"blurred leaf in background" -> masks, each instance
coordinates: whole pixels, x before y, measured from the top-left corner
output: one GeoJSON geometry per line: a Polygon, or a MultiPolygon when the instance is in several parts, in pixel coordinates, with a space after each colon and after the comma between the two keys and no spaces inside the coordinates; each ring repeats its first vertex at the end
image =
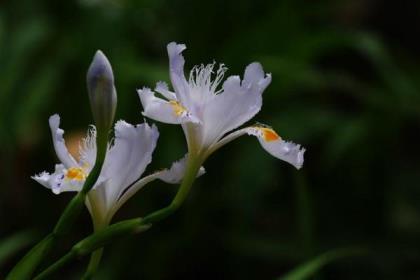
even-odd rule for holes
{"type": "MultiPolygon", "coordinates": [[[[165,44],[174,41],[187,43],[187,70],[193,65],[215,61],[225,63],[229,68],[227,75],[240,74],[251,61],[260,61],[266,71],[272,73],[273,81],[264,94],[264,107],[255,120],[273,125],[283,138],[294,140],[307,148],[305,167],[300,172],[269,157],[254,143],[255,139],[243,137],[206,161],[207,174],[198,180],[187,202],[178,213],[139,236],[131,237],[107,247],[98,279],[273,279],[290,271],[298,265],[332,249],[357,245],[371,250],[373,254],[332,263],[317,273],[316,279],[416,279],[420,277],[420,185],[419,161],[420,65],[419,60],[420,4],[415,1],[390,2],[375,0],[314,1],[272,0],[262,1],[122,0],[35,1],[19,0],[0,3],[0,221],[0,237],[5,238],[19,231],[34,230],[47,233],[72,194],[51,199],[51,193],[30,180],[30,175],[54,162],[47,119],[56,112],[63,116],[67,144],[77,146],[83,129],[91,122],[84,74],[96,49],[104,50],[113,65],[119,102],[116,116],[133,123],[142,122],[141,107],[135,89],[144,86],[153,87],[157,80],[169,81],[165,44]]],[[[142,215],[169,203],[176,188],[156,182],[146,188],[124,207],[115,220],[142,215]]],[[[150,170],[166,167],[186,152],[182,131],[176,126],[159,124],[160,137],[150,170]]],[[[90,224],[86,213],[66,246],[90,232],[90,224]]],[[[86,264],[82,261],[65,268],[69,279],[77,279],[86,264]]],[[[0,279],[19,256],[9,256],[0,270],[0,279]]]]}

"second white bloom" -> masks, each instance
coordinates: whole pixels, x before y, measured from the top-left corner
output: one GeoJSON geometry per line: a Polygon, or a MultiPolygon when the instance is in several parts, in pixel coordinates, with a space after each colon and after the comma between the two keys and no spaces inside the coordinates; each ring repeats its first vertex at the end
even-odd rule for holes
{"type": "Polygon", "coordinates": [[[158,121],[174,124],[181,124],[187,139],[190,153],[196,154],[204,159],[220,147],[242,135],[246,134],[256,136],[264,149],[272,155],[293,165],[297,168],[301,167],[304,161],[303,157],[305,149],[291,142],[284,141],[274,130],[267,126],[261,125],[254,125],[229,133],[251,119],[260,111],[262,104],[262,94],[271,81],[271,74],[265,74],[260,63],[252,63],[246,67],[243,79],[238,76],[229,76],[219,89],[227,67],[221,65],[215,70],[215,64],[196,66],[192,69],[188,81],[184,75],[184,60],[182,53],[187,47],[182,44],[169,43],[167,48],[169,57],[170,71],[170,77],[174,91],[170,91],[165,83],[161,82],[157,83],[155,90],[164,98],[157,97],[148,87],[137,91],[144,109],[143,114],[158,121]]]}

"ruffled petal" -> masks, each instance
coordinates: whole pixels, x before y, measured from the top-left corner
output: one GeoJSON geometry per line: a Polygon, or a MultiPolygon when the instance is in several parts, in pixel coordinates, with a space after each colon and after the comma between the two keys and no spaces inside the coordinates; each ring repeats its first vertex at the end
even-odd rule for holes
{"type": "Polygon", "coordinates": [[[221,138],[226,133],[238,127],[248,121],[260,111],[262,104],[262,93],[271,81],[271,75],[264,73],[262,66],[258,63],[252,63],[246,67],[243,81],[240,80],[239,76],[231,76],[223,83],[223,91],[214,98],[207,104],[204,112],[203,123],[205,124],[204,131],[204,145],[210,145],[221,138]]]}
{"type": "Polygon", "coordinates": [[[273,156],[289,163],[292,164],[295,168],[299,169],[302,167],[304,160],[304,155],[305,149],[299,145],[289,142],[282,140],[280,136],[272,129],[268,127],[264,126],[257,125],[241,129],[234,132],[228,135],[223,138],[218,142],[210,147],[207,156],[228,143],[245,134],[256,136],[264,149],[273,156]]]}
{"type": "MultiPolygon", "coordinates": [[[[170,169],[166,169],[156,173],[157,179],[159,179],[167,183],[172,184],[177,184],[181,182],[184,176],[186,169],[187,156],[186,154],[183,158],[173,163],[170,169]]],[[[201,175],[205,174],[205,170],[204,167],[200,167],[197,177],[201,176],[201,175]]]]}
{"type": "Polygon", "coordinates": [[[174,92],[170,91],[166,82],[163,82],[161,81],[156,84],[155,91],[163,95],[166,99],[171,100],[177,100],[177,98],[174,92]]]}
{"type": "MultiPolygon", "coordinates": [[[[116,212],[124,203],[147,184],[157,179],[159,179],[167,183],[172,184],[177,184],[181,182],[185,173],[187,154],[183,158],[173,163],[170,169],[166,169],[159,171],[153,173],[141,179],[132,185],[130,187],[118,200],[117,204],[111,210],[112,214],[116,212]]],[[[205,169],[202,167],[200,167],[197,177],[201,176],[205,173],[205,169]]]]}
{"type": "Polygon", "coordinates": [[[266,76],[263,69],[261,64],[257,62],[255,62],[250,64],[246,67],[244,75],[244,79],[241,85],[247,88],[253,88],[253,90],[262,93],[265,89],[271,82],[271,75],[269,74],[266,76]]]}
{"type": "Polygon", "coordinates": [[[199,121],[196,117],[191,114],[182,104],[175,100],[167,101],[163,99],[156,97],[154,93],[148,88],[142,88],[144,89],[138,90],[138,94],[143,107],[144,108],[143,115],[155,120],[165,123],[174,124],[180,124],[189,122],[198,123],[199,121]]]}
{"type": "Polygon", "coordinates": [[[123,192],[128,187],[141,176],[145,169],[152,159],[152,154],[155,148],[159,134],[157,128],[153,125],[152,127],[145,123],[140,125],[134,126],[122,120],[116,123],[115,128],[115,137],[114,144],[107,153],[103,167],[97,183],[94,187],[104,187],[99,184],[102,182],[107,181],[105,189],[108,207],[112,207],[123,192]]]}
{"type": "Polygon", "coordinates": [[[80,191],[82,187],[85,180],[87,174],[80,168],[76,167],[74,168],[66,169],[63,164],[56,164],[54,173],[50,174],[44,171],[41,174],[30,177],[42,185],[52,190],[53,194],[60,194],[61,192],[72,191],[80,191]]]}
{"type": "Polygon", "coordinates": [[[49,123],[52,135],[53,142],[55,151],[59,160],[63,163],[66,168],[69,168],[77,165],[76,161],[75,160],[70,154],[67,149],[63,136],[64,132],[65,131],[59,128],[60,122],[60,118],[58,114],[54,114],[56,115],[52,115],[49,119],[49,123]]]}
{"type": "Polygon", "coordinates": [[[184,68],[185,60],[181,53],[187,48],[184,44],[179,44],[172,42],[167,45],[168,57],[169,55],[170,76],[171,82],[176,94],[177,94],[179,100],[183,103],[187,104],[189,99],[188,95],[189,93],[189,86],[184,74],[184,68]]]}

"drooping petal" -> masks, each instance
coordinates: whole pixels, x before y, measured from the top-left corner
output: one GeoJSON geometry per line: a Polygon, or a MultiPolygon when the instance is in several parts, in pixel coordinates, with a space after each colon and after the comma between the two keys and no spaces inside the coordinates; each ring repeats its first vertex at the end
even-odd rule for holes
{"type": "Polygon", "coordinates": [[[223,83],[223,92],[217,95],[207,104],[204,112],[203,123],[205,123],[203,140],[205,145],[210,145],[219,139],[228,132],[238,127],[248,121],[260,111],[262,104],[262,93],[271,81],[271,75],[264,73],[262,66],[258,63],[251,63],[246,69],[242,83],[239,76],[231,76],[223,83]]]}
{"type": "Polygon", "coordinates": [[[179,44],[172,42],[167,45],[167,48],[169,59],[170,77],[172,85],[177,95],[179,100],[183,103],[188,104],[189,86],[184,74],[184,67],[185,61],[182,53],[187,47],[183,44],[179,44]]]}
{"type": "MultiPolygon", "coordinates": [[[[140,125],[134,126],[121,120],[116,123],[115,128],[115,137],[114,144],[109,150],[106,156],[104,164],[100,175],[98,179],[98,183],[107,181],[106,188],[107,205],[110,207],[115,203],[122,192],[141,176],[147,166],[151,161],[153,152],[159,135],[157,128],[153,125],[152,127],[145,123],[140,125]]],[[[101,187],[99,184],[93,187],[101,187]]]]}
{"type": "Polygon", "coordinates": [[[52,190],[54,194],[60,194],[61,192],[72,191],[80,191],[87,176],[87,174],[83,169],[78,167],[74,167],[66,169],[63,164],[56,164],[54,173],[50,174],[47,172],[42,172],[41,174],[33,176],[32,178],[42,185],[52,190]]]}
{"type": "MultiPolygon", "coordinates": [[[[117,204],[113,207],[112,211],[115,212],[129,199],[142,188],[147,184],[157,179],[159,179],[167,183],[172,184],[177,184],[181,182],[185,173],[187,156],[186,154],[183,158],[177,161],[172,164],[171,168],[155,172],[141,179],[132,185],[130,187],[119,199],[117,204]]],[[[197,177],[201,176],[205,173],[205,169],[202,167],[200,167],[197,177]]]]}
{"type": "Polygon", "coordinates": [[[200,121],[188,111],[180,102],[173,100],[167,101],[161,98],[156,97],[154,93],[148,88],[142,88],[144,89],[138,90],[138,94],[143,107],[144,108],[143,115],[158,121],[171,124],[180,124],[190,122],[196,123],[200,121]]]}
{"type": "Polygon", "coordinates": [[[52,135],[53,142],[55,151],[59,160],[63,163],[66,168],[71,168],[69,167],[77,166],[77,164],[75,160],[70,154],[68,151],[63,137],[64,131],[59,127],[60,123],[60,118],[58,114],[54,114],[56,115],[52,115],[49,119],[49,123],[52,135]]]}
{"type": "MultiPolygon", "coordinates": [[[[187,158],[188,154],[181,159],[173,163],[170,169],[166,169],[156,173],[157,179],[159,179],[167,183],[173,184],[177,184],[181,182],[186,170],[187,158]]],[[[205,171],[204,167],[200,167],[197,177],[202,176],[205,172],[205,171]]]]}
{"type": "Polygon", "coordinates": [[[234,132],[228,135],[223,138],[209,149],[208,154],[209,155],[221,147],[241,136],[245,134],[256,136],[264,149],[273,156],[289,163],[299,170],[302,166],[304,161],[304,155],[305,149],[299,145],[289,142],[282,140],[280,136],[272,129],[268,127],[264,126],[257,125],[241,129],[234,132]]]}

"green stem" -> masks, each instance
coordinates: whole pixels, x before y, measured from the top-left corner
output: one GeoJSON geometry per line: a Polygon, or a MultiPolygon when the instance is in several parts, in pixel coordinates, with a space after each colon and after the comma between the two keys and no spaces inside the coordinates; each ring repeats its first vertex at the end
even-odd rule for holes
{"type": "Polygon", "coordinates": [[[35,280],[44,279],[48,277],[56,271],[63,266],[68,262],[76,257],[77,257],[76,252],[75,252],[72,250],[65,255],[56,262],[41,273],[32,280],[35,280]]]}
{"type": "Polygon", "coordinates": [[[179,189],[176,195],[169,206],[156,211],[150,214],[143,218],[143,224],[151,224],[166,218],[178,209],[182,204],[185,200],[195,180],[202,163],[202,161],[199,157],[189,156],[186,169],[183,180],[179,189]]]}
{"type": "Polygon", "coordinates": [[[81,191],[69,202],[59,219],[52,233],[51,233],[31,249],[15,266],[5,279],[12,280],[16,280],[14,279],[23,280],[30,279],[34,271],[38,266],[41,261],[49,252],[54,246],[57,241],[68,232],[83,209],[87,193],[91,190],[96,181],[99,176],[105,158],[107,147],[107,142],[108,134],[101,133],[98,130],[98,135],[96,140],[97,144],[97,154],[94,166],[86,180],[81,191]]]}
{"type": "MultiPolygon", "coordinates": [[[[146,230],[150,227],[152,223],[157,222],[165,218],[178,209],[185,200],[191,188],[201,166],[202,161],[200,158],[190,156],[187,163],[186,172],[180,187],[176,195],[170,205],[162,209],[156,211],[148,215],[143,219],[137,218],[116,223],[98,231],[74,245],[70,252],[40,274],[33,280],[39,280],[44,279],[67,263],[75,259],[86,255],[105,246],[105,245],[122,236],[129,234],[138,233],[146,230]]],[[[86,277],[92,277],[89,271],[92,263],[92,269],[96,269],[97,264],[94,263],[99,261],[101,256],[92,256],[88,269],[86,277]]],[[[91,278],[83,278],[87,280],[91,278]]]]}
{"type": "Polygon", "coordinates": [[[54,237],[53,234],[49,234],[29,251],[15,266],[8,275],[6,279],[10,280],[17,279],[29,279],[33,273],[42,256],[45,252],[49,251],[54,241],[54,237]]]}
{"type": "MultiPolygon", "coordinates": [[[[92,279],[100,263],[103,253],[103,247],[94,251],[91,255],[89,263],[87,269],[85,273],[81,279],[86,280],[92,279]]],[[[100,231],[107,227],[109,224],[107,217],[104,218],[99,211],[95,211],[95,208],[92,206],[96,203],[93,203],[94,197],[90,195],[89,197],[92,207],[91,207],[93,222],[94,231],[95,233],[100,231]]]]}
{"type": "Polygon", "coordinates": [[[87,270],[81,279],[84,280],[91,280],[96,271],[98,267],[102,257],[103,253],[103,247],[99,249],[98,249],[91,254],[91,257],[88,266],[87,270]]]}
{"type": "Polygon", "coordinates": [[[119,237],[129,234],[137,233],[148,229],[150,226],[142,224],[142,221],[139,217],[134,219],[128,220],[116,223],[87,237],[79,242],[73,246],[69,253],[68,253],[57,261],[52,265],[35,277],[34,280],[39,280],[46,279],[61,268],[66,264],[73,260],[84,256],[103,247],[107,243],[119,237]]]}

